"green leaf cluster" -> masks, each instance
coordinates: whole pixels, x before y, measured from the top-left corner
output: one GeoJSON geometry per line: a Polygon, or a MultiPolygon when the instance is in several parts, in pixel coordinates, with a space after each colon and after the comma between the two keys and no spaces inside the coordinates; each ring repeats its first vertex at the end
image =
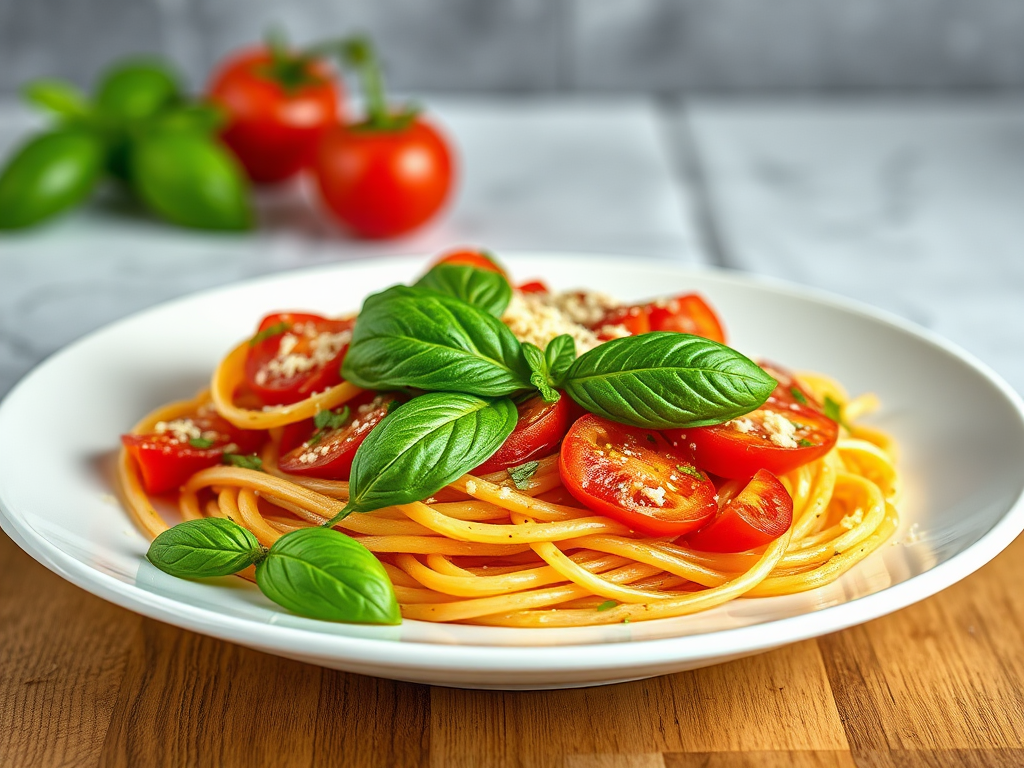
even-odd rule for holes
{"type": "Polygon", "coordinates": [[[121,186],[158,217],[181,226],[219,230],[249,229],[253,222],[247,177],[231,153],[215,137],[223,118],[215,107],[185,97],[177,73],[162,60],[147,57],[122,60],[107,70],[101,77],[91,98],[66,82],[50,79],[31,81],[22,90],[27,101],[54,116],[54,126],[33,137],[16,150],[0,174],[0,230],[25,228],[44,222],[84,202],[105,176],[120,182],[121,186]]]}

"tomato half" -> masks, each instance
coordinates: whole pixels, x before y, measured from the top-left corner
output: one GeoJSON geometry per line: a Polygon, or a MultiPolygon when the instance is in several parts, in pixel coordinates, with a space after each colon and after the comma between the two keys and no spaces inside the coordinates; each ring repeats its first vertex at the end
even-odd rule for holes
{"type": "Polygon", "coordinates": [[[358,448],[369,434],[385,417],[391,404],[396,398],[392,395],[380,395],[350,411],[347,422],[339,427],[314,432],[306,441],[280,458],[278,467],[286,473],[332,480],[348,480],[353,460],[358,448]]]}
{"type": "Polygon", "coordinates": [[[261,322],[249,351],[245,365],[246,383],[265,405],[290,404],[341,383],[340,367],[350,339],[355,319],[335,320],[312,314],[284,312],[267,315],[261,322]]]}
{"type": "Polygon", "coordinates": [[[177,490],[197,471],[219,464],[224,453],[250,454],[257,451],[265,438],[265,432],[258,430],[242,430],[232,425],[208,407],[192,415],[156,424],[156,432],[140,435],[122,434],[122,443],[139,466],[144,488],[149,494],[161,494],[177,490]]]}
{"type": "Polygon", "coordinates": [[[798,389],[806,403],[793,395],[795,381],[780,371],[768,369],[780,382],[764,405],[753,412],[719,425],[665,431],[666,437],[701,468],[721,477],[745,480],[755,475],[762,468],[778,476],[824,456],[835,444],[838,436],[838,425],[826,416],[802,389],[798,389]]]}
{"type": "Polygon", "coordinates": [[[386,238],[406,233],[424,224],[437,213],[449,197],[454,169],[454,161],[446,141],[438,130],[418,116],[405,126],[377,129],[361,125],[339,125],[325,133],[318,147],[315,164],[316,176],[322,201],[329,211],[356,235],[368,238],[386,238]]]}
{"type": "Polygon", "coordinates": [[[576,499],[590,509],[652,536],[679,536],[697,529],[716,514],[715,487],[704,473],[697,469],[658,432],[626,426],[589,414],[579,419],[571,428],[562,443],[559,466],[562,483],[576,499]]]}
{"type": "Polygon", "coordinates": [[[630,336],[653,331],[669,331],[686,333],[725,343],[725,334],[721,323],[712,308],[697,294],[687,294],[678,297],[656,300],[651,302],[614,308],[592,327],[603,340],[623,335],[620,329],[625,328],[630,336]]]}
{"type": "Polygon", "coordinates": [[[563,438],[569,426],[570,398],[563,393],[559,393],[559,401],[547,404],[539,395],[531,398],[518,405],[518,422],[513,431],[494,455],[474,470],[473,474],[485,474],[517,466],[527,461],[549,455],[563,438]]]}
{"type": "Polygon", "coordinates": [[[524,294],[539,293],[551,293],[546,283],[539,280],[532,280],[524,283],[518,286],[517,290],[524,294]]]}
{"type": "Polygon", "coordinates": [[[783,485],[774,475],[765,470],[759,470],[747,484],[736,480],[728,481],[719,490],[719,510],[712,520],[686,538],[686,543],[695,549],[710,552],[741,552],[763,546],[778,538],[786,532],[792,523],[793,511],[793,501],[783,485]]]}
{"type": "Polygon", "coordinates": [[[647,305],[651,331],[675,331],[700,336],[725,344],[725,334],[722,324],[710,306],[698,294],[687,294],[678,297],[653,301],[647,305]]]}
{"type": "Polygon", "coordinates": [[[435,261],[433,265],[445,264],[462,265],[499,273],[507,277],[507,273],[497,260],[487,251],[469,248],[459,248],[444,253],[435,261]]]}
{"type": "Polygon", "coordinates": [[[209,99],[222,108],[228,117],[221,137],[238,158],[253,181],[265,183],[281,181],[292,176],[311,163],[319,140],[326,130],[340,120],[341,87],[325,62],[308,59],[296,54],[277,61],[268,49],[260,47],[242,51],[226,59],[213,75],[208,90],[209,99]]]}

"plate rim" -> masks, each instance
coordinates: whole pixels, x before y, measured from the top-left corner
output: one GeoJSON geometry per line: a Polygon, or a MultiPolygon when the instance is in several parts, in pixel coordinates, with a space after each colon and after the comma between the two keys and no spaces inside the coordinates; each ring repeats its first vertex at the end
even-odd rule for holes
{"type": "MultiPolygon", "coordinates": [[[[9,509],[0,488],[0,527],[32,558],[61,577],[92,594],[150,618],[229,641],[281,654],[378,665],[393,671],[526,672],[617,671],[758,652],[841,630],[900,610],[944,590],[989,563],[1024,530],[1024,495],[1023,491],[990,530],[964,550],[920,574],[873,593],[815,611],[739,627],[663,638],[552,645],[484,645],[460,642],[446,643],[359,637],[267,623],[224,614],[142,589],[95,569],[64,553],[9,509]],[[610,645],[631,647],[628,660],[607,652],[610,645]],[[250,634],[254,622],[259,630],[258,637],[250,634]],[[415,654],[404,653],[414,646],[415,654]]],[[[782,279],[725,268],[678,264],[667,260],[606,253],[531,250],[502,254],[510,263],[538,258],[628,260],[630,267],[706,277],[746,287],[765,288],[893,326],[959,360],[987,380],[1012,407],[1024,430],[1024,399],[986,363],[941,335],[888,311],[819,288],[799,285],[782,279]]],[[[80,336],[47,356],[22,377],[0,401],[0,422],[14,395],[30,385],[41,370],[58,363],[64,354],[101,334],[178,304],[229,290],[241,290],[279,280],[364,269],[373,272],[384,258],[397,267],[413,267],[427,262],[433,256],[411,255],[363,259],[279,271],[203,289],[145,308],[80,336]]]]}

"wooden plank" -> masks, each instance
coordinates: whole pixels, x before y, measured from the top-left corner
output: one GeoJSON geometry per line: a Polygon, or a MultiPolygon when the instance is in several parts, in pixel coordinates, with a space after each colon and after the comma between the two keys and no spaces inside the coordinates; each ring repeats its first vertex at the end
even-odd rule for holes
{"type": "Polygon", "coordinates": [[[664,755],[664,768],[857,768],[852,755],[847,751],[786,751],[727,752],[681,753],[672,753],[664,755]]]}
{"type": "Polygon", "coordinates": [[[126,652],[142,618],[86,593],[45,569],[22,552],[6,535],[0,532],[0,657],[0,765],[24,768],[95,764],[101,748],[124,671],[126,652]]]}
{"type": "Polygon", "coordinates": [[[432,693],[432,766],[473,766],[497,759],[496,765],[559,766],[562,755],[619,755],[728,750],[846,750],[847,744],[839,715],[831,699],[824,668],[812,641],[717,667],[615,686],[534,693],[507,693],[434,689],[432,693]]]}
{"type": "Polygon", "coordinates": [[[1024,747],[1024,660],[1019,651],[1024,632],[1024,596],[1011,586],[1019,581],[1019,564],[1024,553],[1024,539],[1018,539],[1010,548],[979,573],[951,588],[940,596],[853,630],[819,639],[828,674],[851,746],[857,753],[882,750],[944,750],[990,748],[1011,749],[1024,747]]]}

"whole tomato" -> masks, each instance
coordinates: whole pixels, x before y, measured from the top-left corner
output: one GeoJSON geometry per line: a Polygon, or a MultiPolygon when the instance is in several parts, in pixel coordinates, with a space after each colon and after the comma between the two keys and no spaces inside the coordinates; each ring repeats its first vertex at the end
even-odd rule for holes
{"type": "Polygon", "coordinates": [[[369,238],[385,238],[403,234],[425,223],[438,212],[448,198],[452,187],[454,164],[447,142],[436,127],[412,110],[390,108],[386,103],[379,67],[369,41],[357,37],[345,46],[346,59],[360,73],[366,97],[367,115],[362,121],[334,127],[324,134],[319,144],[314,166],[319,189],[325,206],[356,235],[369,238]]]}
{"type": "Polygon", "coordinates": [[[309,165],[321,135],[342,118],[341,109],[342,88],[325,62],[305,54],[292,52],[277,46],[262,46],[241,51],[226,59],[212,77],[208,90],[209,99],[224,109],[228,119],[221,137],[235,154],[253,181],[261,183],[281,182],[309,165]]]}

